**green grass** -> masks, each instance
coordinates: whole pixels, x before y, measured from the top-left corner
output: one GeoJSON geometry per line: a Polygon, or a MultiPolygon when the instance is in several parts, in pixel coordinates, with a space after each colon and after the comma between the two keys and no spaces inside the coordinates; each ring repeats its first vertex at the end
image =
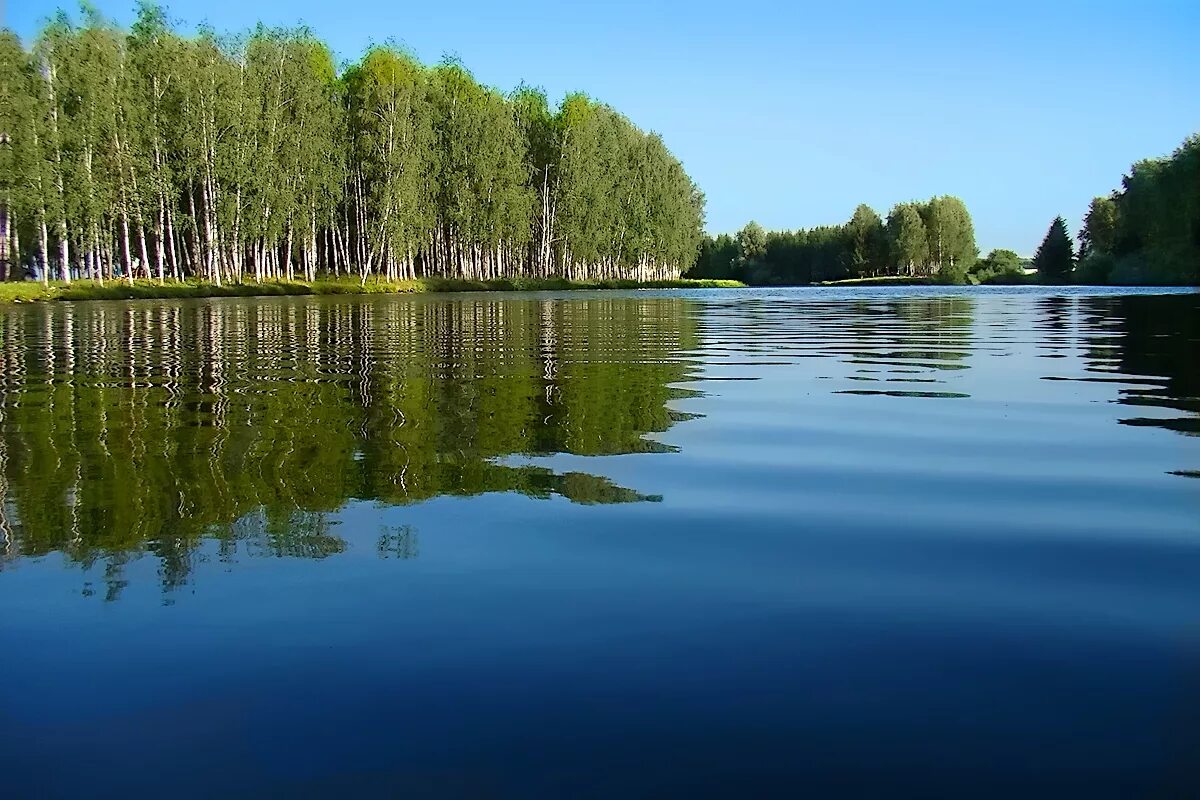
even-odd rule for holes
{"type": "Polygon", "coordinates": [[[0,303],[17,303],[53,299],[53,292],[52,288],[43,287],[40,283],[28,282],[0,282],[0,303]]]}
{"type": "Polygon", "coordinates": [[[543,279],[519,278],[478,281],[432,278],[390,282],[369,278],[364,285],[358,278],[321,278],[313,282],[287,281],[244,282],[221,285],[196,281],[110,281],[103,284],[82,280],[70,283],[52,282],[48,285],[32,282],[0,282],[0,303],[13,303],[58,300],[76,301],[87,300],[161,299],[224,297],[388,294],[481,291],[554,291],[589,289],[700,288],[740,288],[745,285],[737,281],[683,279],[641,282],[626,280],[577,281],[558,278],[543,279]]]}

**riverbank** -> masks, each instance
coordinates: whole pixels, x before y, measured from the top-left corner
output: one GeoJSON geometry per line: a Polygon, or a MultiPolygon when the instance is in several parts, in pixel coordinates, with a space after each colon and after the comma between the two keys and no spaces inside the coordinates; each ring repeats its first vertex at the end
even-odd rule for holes
{"type": "Polygon", "coordinates": [[[488,291],[554,291],[600,289],[678,289],[743,288],[746,284],[731,280],[701,279],[682,279],[640,282],[625,280],[575,281],[559,278],[540,279],[526,278],[479,281],[437,278],[428,278],[391,282],[370,279],[364,284],[357,279],[341,279],[329,278],[312,282],[289,281],[242,282],[220,285],[194,281],[111,281],[101,284],[86,279],[70,283],[52,282],[46,286],[32,281],[0,283],[0,303],[101,300],[335,295],[399,294],[488,291]]]}

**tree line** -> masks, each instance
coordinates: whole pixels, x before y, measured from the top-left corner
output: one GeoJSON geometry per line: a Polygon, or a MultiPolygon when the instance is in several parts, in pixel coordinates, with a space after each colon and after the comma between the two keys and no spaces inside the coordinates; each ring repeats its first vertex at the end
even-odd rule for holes
{"type": "Polygon", "coordinates": [[[306,28],[257,28],[247,35],[228,36],[203,27],[194,38],[178,34],[161,7],[142,1],[131,29],[123,30],[85,6],[82,22],[60,11],[27,48],[11,31],[0,31],[0,79],[5,87],[0,173],[0,258],[8,278],[23,270],[47,279],[196,278],[216,283],[332,275],[401,279],[428,276],[475,279],[527,276],[581,279],[676,279],[693,261],[703,225],[703,196],[658,135],[644,132],[614,109],[576,92],[552,108],[544,92],[523,85],[508,95],[482,85],[453,58],[428,68],[398,46],[373,46],[356,62],[339,68],[329,48],[306,28]]]}
{"type": "Polygon", "coordinates": [[[859,205],[847,224],[789,231],[766,231],[756,221],[748,224],[734,236],[723,234],[702,239],[697,259],[688,275],[694,277],[739,279],[752,284],[802,284],[843,279],[891,276],[934,279],[952,283],[964,283],[978,256],[972,219],[963,201],[950,195],[919,202],[901,203],[892,208],[886,220],[866,204],[859,205]]]}
{"type": "Polygon", "coordinates": [[[885,221],[868,205],[860,205],[846,224],[791,231],[767,231],[753,221],[736,234],[703,238],[689,277],[736,278],[755,285],[783,285],[884,276],[932,279],[948,283],[1143,284],[1149,285],[1200,284],[1200,133],[1190,137],[1168,157],[1138,161],[1123,179],[1120,189],[1092,201],[1078,235],[1078,249],[1063,216],[1054,219],[1033,258],[1026,260],[1010,249],[997,249],[979,259],[971,217],[961,199],[941,196],[925,202],[896,204],[885,221]],[[1037,275],[1026,274],[1030,266],[1037,275]]]}

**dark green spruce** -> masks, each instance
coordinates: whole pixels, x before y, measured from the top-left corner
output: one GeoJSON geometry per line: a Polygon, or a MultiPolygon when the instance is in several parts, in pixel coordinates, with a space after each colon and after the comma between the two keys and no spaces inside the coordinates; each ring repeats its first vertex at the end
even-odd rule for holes
{"type": "Polygon", "coordinates": [[[1070,282],[1075,263],[1075,255],[1073,243],[1067,229],[1065,220],[1061,216],[1055,218],[1033,259],[1033,266],[1038,272],[1039,281],[1048,284],[1064,284],[1070,282]]]}

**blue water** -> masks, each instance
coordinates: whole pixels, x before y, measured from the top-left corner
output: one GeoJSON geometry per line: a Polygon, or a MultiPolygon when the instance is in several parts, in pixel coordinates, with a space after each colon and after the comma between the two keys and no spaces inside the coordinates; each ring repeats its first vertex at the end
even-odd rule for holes
{"type": "Polygon", "coordinates": [[[1200,294],[1114,290],[893,288],[889,289],[594,293],[56,304],[1,309],[0,528],[0,787],[10,797],[140,796],[653,797],[1193,797],[1200,782],[1200,294]]]}

